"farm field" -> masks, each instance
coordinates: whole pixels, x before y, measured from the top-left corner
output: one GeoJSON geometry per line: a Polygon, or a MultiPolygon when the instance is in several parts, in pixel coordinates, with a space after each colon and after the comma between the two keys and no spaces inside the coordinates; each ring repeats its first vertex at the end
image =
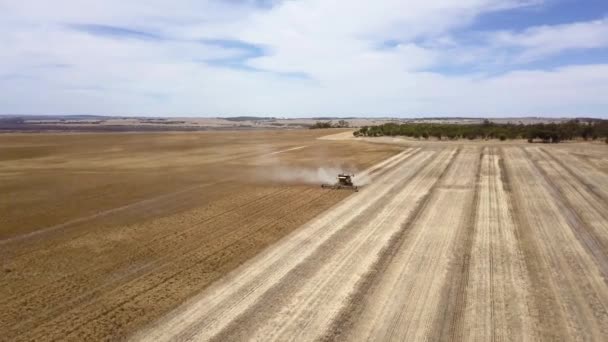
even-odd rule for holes
{"type": "Polygon", "coordinates": [[[0,134],[0,341],[124,339],[140,327],[157,319],[231,270],[350,194],[342,191],[327,191],[320,188],[319,167],[362,170],[400,152],[400,147],[346,142],[316,140],[326,132],[305,131],[171,133],[151,134],[0,134]]]}
{"type": "Polygon", "coordinates": [[[605,340],[608,335],[608,150],[605,145],[588,143],[541,144],[485,142],[417,142],[401,140],[316,139],[329,132],[322,131],[224,132],[141,134],[92,134],[0,135],[0,192],[10,195],[1,202],[0,256],[4,270],[0,279],[0,328],[6,341],[131,339],[144,341],[335,340],[474,340],[605,340]],[[355,170],[366,183],[358,193],[321,189],[317,184],[338,169],[355,170]]]}
{"type": "Polygon", "coordinates": [[[599,144],[565,144],[554,146],[532,144],[466,143],[414,144],[379,167],[370,185],[309,222],[255,257],[159,321],[135,335],[134,340],[153,341],[325,340],[380,341],[456,340],[467,341],[511,340],[605,340],[608,335],[608,186],[607,149],[599,144]]]}

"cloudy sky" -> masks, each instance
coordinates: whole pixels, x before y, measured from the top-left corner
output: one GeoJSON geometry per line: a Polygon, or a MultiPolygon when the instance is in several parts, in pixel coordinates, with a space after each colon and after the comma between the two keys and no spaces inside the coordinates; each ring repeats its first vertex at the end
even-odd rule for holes
{"type": "Polygon", "coordinates": [[[78,114],[192,116],[263,115],[292,117],[329,115],[358,116],[564,116],[577,115],[608,117],[608,0],[183,0],[18,0],[0,0],[0,114],[78,114]]]}

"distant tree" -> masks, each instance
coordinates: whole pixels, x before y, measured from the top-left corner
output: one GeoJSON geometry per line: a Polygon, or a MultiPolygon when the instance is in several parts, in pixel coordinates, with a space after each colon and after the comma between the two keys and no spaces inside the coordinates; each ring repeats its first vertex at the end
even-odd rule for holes
{"type": "Polygon", "coordinates": [[[337,124],[337,127],[344,128],[350,127],[349,126],[349,125],[348,121],[344,120],[339,120],[337,124]]]}
{"type": "Polygon", "coordinates": [[[311,126],[310,125],[310,129],[321,129],[332,128],[333,126],[332,121],[326,121],[328,122],[321,121],[317,121],[316,123],[311,126]]]}
{"type": "Polygon", "coordinates": [[[510,123],[504,124],[493,123],[488,120],[477,124],[452,124],[406,123],[402,124],[394,123],[389,123],[377,126],[363,127],[358,131],[360,136],[404,136],[427,139],[431,136],[440,140],[444,137],[451,139],[465,138],[473,140],[479,138],[490,139],[497,138],[501,140],[524,138],[530,142],[539,141],[546,143],[556,143],[577,138],[590,139],[604,139],[608,137],[608,120],[600,120],[596,119],[591,121],[578,121],[572,120],[559,123],[544,124],[544,123],[525,125],[521,123],[515,124],[510,123]]]}
{"type": "Polygon", "coordinates": [[[589,126],[584,127],[582,130],[581,134],[582,138],[586,141],[591,137],[593,131],[592,127],[588,125],[589,126]]]}
{"type": "Polygon", "coordinates": [[[24,118],[18,117],[10,117],[8,118],[0,118],[0,124],[4,123],[5,124],[23,124],[26,122],[24,118]]]}

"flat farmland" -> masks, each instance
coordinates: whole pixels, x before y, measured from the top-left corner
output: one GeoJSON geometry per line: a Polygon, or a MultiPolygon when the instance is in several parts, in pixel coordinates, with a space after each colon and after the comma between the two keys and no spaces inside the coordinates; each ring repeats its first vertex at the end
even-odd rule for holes
{"type": "Polygon", "coordinates": [[[604,340],[608,337],[608,201],[607,149],[603,145],[575,143],[558,145],[479,143],[404,143],[405,150],[382,165],[365,188],[307,223],[229,274],[166,316],[135,335],[134,340],[153,341],[177,340],[182,341],[300,340],[391,341],[604,340]]]}
{"type": "Polygon", "coordinates": [[[322,190],[318,184],[333,170],[363,170],[399,152],[399,147],[347,142],[317,140],[320,131],[296,131],[244,132],[221,132],[141,134],[24,134],[0,135],[0,311],[0,340],[80,340],[123,339],[140,327],[155,320],[268,246],[349,195],[349,192],[322,190]]]}
{"type": "Polygon", "coordinates": [[[318,140],[326,131],[278,131],[270,132],[217,132],[165,134],[1,135],[0,190],[3,194],[0,251],[4,268],[1,281],[0,326],[5,340],[117,340],[166,341],[316,340],[373,341],[606,340],[608,336],[608,147],[594,143],[531,144],[514,142],[423,142],[394,139],[350,139],[347,134],[318,140]],[[317,184],[341,169],[355,171],[364,184],[358,193],[321,189],[317,184]]]}

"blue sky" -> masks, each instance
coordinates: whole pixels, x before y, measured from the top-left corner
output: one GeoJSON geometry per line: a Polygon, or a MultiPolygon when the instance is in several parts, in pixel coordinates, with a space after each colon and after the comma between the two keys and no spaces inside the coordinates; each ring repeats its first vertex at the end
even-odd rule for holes
{"type": "Polygon", "coordinates": [[[602,0],[391,0],[375,1],[353,0],[208,0],[204,1],[176,0],[90,1],[60,0],[49,2],[0,0],[0,101],[0,113],[46,114],[44,113],[170,116],[268,115],[285,117],[338,115],[351,116],[583,116],[608,117],[608,23],[608,1],[602,0]]]}
{"type": "Polygon", "coordinates": [[[523,29],[534,26],[566,24],[574,22],[588,21],[600,18],[607,14],[608,4],[605,0],[553,0],[549,1],[540,2],[536,5],[531,5],[525,8],[518,8],[514,10],[501,11],[484,15],[479,17],[471,28],[481,30],[506,30],[523,29]]]}

